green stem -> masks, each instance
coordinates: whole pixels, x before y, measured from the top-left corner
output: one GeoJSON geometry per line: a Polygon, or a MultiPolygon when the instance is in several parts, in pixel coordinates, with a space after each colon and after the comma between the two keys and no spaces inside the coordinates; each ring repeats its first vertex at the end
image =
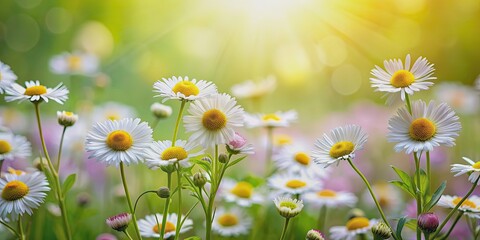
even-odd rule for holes
{"type": "Polygon", "coordinates": [[[443,240],[447,239],[449,235],[450,235],[453,230],[455,226],[462,216],[463,216],[464,212],[460,211],[454,221],[446,235],[441,239],[443,240]]]}
{"type": "Polygon", "coordinates": [[[291,218],[286,218],[285,221],[284,228],[283,226],[282,234],[280,238],[280,240],[284,240],[286,236],[286,230],[287,230],[290,219],[291,218]]]}
{"type": "MultiPolygon", "coordinates": [[[[370,184],[366,178],[361,172],[353,163],[351,160],[352,159],[347,159],[347,160],[351,166],[357,173],[362,179],[367,187],[371,195],[380,214],[382,218],[385,223],[390,229],[392,232],[393,233],[395,232],[391,226],[390,225],[379,203],[372,189],[370,184]]],[[[396,239],[396,236],[394,235],[391,236],[395,239],[396,239]]]]}
{"type": "Polygon", "coordinates": [[[181,119],[182,114],[185,106],[186,105],[186,101],[182,101],[181,104],[178,116],[176,122],[176,123],[172,140],[172,146],[174,146],[176,141],[178,132],[179,126],[181,119]]]}
{"type": "MultiPolygon", "coordinates": [[[[421,214],[422,210],[422,199],[420,171],[420,161],[416,153],[417,152],[414,152],[415,166],[415,173],[417,181],[417,191],[415,195],[416,196],[417,206],[417,219],[420,214],[421,214]]],[[[422,233],[421,229],[420,229],[417,224],[416,232],[417,236],[417,240],[421,240],[421,233],[422,233]]]]}
{"type": "MultiPolygon", "coordinates": [[[[164,239],[165,230],[167,217],[170,203],[171,196],[169,196],[166,200],[162,217],[162,223],[160,235],[160,240],[164,239]]],[[[171,188],[171,172],[167,172],[167,186],[170,191],[171,188]]]]}
{"type": "Polygon", "coordinates": [[[25,236],[22,224],[22,218],[23,217],[19,216],[18,221],[18,227],[19,239],[21,240],[25,240],[25,236]]]}
{"type": "Polygon", "coordinates": [[[426,155],[426,164],[427,172],[426,170],[428,182],[426,193],[427,191],[427,194],[430,194],[432,181],[431,169],[430,158],[430,154],[427,150],[426,155]]]}
{"type": "Polygon", "coordinates": [[[368,240],[367,235],[364,233],[360,234],[359,233],[358,238],[360,240],[368,240]]]}
{"type": "Polygon", "coordinates": [[[180,164],[177,161],[176,165],[177,171],[177,177],[178,197],[178,209],[177,218],[176,231],[175,238],[173,239],[177,240],[179,236],[181,227],[182,219],[182,176],[180,164]]]}
{"type": "Polygon", "coordinates": [[[405,99],[407,108],[410,114],[411,116],[412,114],[412,109],[409,97],[409,94],[405,93],[405,99]]]}
{"type": "Polygon", "coordinates": [[[273,147],[273,127],[268,127],[266,128],[267,132],[267,142],[266,161],[266,166],[265,168],[267,176],[269,176],[274,173],[274,168],[272,163],[273,147]]]}
{"type": "Polygon", "coordinates": [[[327,205],[323,205],[320,210],[320,212],[317,223],[318,229],[322,232],[326,231],[325,230],[325,225],[327,217],[328,211],[327,205]]]}
{"type": "Polygon", "coordinates": [[[217,178],[218,171],[217,169],[217,165],[219,165],[218,158],[218,145],[215,145],[215,149],[214,160],[212,161],[211,176],[211,184],[210,195],[209,195],[207,211],[206,218],[206,240],[210,240],[211,238],[211,234],[213,218],[213,214],[214,202],[217,190],[218,190],[218,185],[220,182],[217,178]]]}
{"type": "Polygon", "coordinates": [[[0,224],[1,224],[7,228],[10,232],[19,238],[20,238],[19,235],[19,234],[16,230],[6,223],[4,221],[0,220],[0,224]]]}
{"type": "Polygon", "coordinates": [[[156,130],[155,129],[160,121],[160,119],[156,117],[152,124],[151,125],[152,130],[156,130]]]}
{"type": "Polygon", "coordinates": [[[131,236],[130,236],[126,230],[122,232],[126,235],[129,240],[133,240],[131,236]]]}
{"type": "Polygon", "coordinates": [[[452,216],[458,209],[463,203],[463,202],[467,200],[468,197],[472,194],[476,187],[480,179],[480,175],[475,182],[473,184],[471,188],[468,192],[460,201],[450,212],[447,216],[445,220],[441,223],[439,228],[437,228],[437,230],[432,238],[433,240],[438,235],[448,221],[452,216]]]}
{"type": "Polygon", "coordinates": [[[64,138],[67,127],[65,126],[63,129],[61,136],[59,147],[57,160],[56,171],[59,172],[60,163],[61,159],[61,155],[63,146],[64,138]]]}
{"type": "Polygon", "coordinates": [[[125,175],[124,166],[123,162],[120,162],[120,170],[122,181],[124,188],[129,208],[132,215],[133,223],[137,237],[138,239],[142,239],[139,231],[136,218],[135,213],[131,200],[127,184],[125,175]]]}

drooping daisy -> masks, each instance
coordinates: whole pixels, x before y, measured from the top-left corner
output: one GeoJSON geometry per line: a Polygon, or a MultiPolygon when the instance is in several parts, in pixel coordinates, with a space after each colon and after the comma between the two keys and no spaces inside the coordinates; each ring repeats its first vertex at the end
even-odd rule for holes
{"type": "Polygon", "coordinates": [[[130,106],[123,104],[115,102],[107,102],[99,106],[96,106],[93,111],[93,120],[98,122],[108,120],[119,120],[125,118],[134,118],[136,117],[136,113],[135,109],[130,106]]]}
{"type": "Polygon", "coordinates": [[[413,95],[414,92],[427,89],[434,84],[428,80],[435,80],[437,78],[432,76],[434,72],[433,64],[429,63],[426,58],[420,57],[416,60],[412,67],[410,69],[410,61],[411,63],[410,55],[407,54],[404,65],[400,59],[386,60],[384,62],[385,70],[377,66],[370,72],[373,76],[370,80],[372,87],[377,89],[375,91],[387,92],[393,94],[390,96],[397,95],[394,93],[400,93],[401,100],[405,101],[405,94],[413,95]]]}
{"type": "Polygon", "coordinates": [[[369,233],[372,226],[379,222],[375,219],[368,219],[364,217],[354,217],[347,222],[345,226],[335,226],[330,229],[330,238],[333,240],[353,240],[357,239],[357,235],[369,233]]]}
{"type": "Polygon", "coordinates": [[[188,141],[197,142],[206,147],[213,146],[217,144],[226,144],[233,140],[235,136],[234,127],[239,127],[243,126],[243,116],[244,112],[242,107],[236,104],[236,100],[227,94],[217,94],[210,97],[197,100],[191,104],[188,110],[189,115],[188,115],[183,118],[186,131],[192,133],[188,141]]]}
{"type": "Polygon", "coordinates": [[[17,101],[21,102],[25,100],[29,100],[32,102],[36,102],[43,101],[47,102],[50,100],[52,100],[60,104],[61,104],[68,99],[69,90],[64,86],[60,82],[55,88],[48,88],[40,84],[40,81],[29,81],[25,82],[26,88],[16,83],[12,83],[10,87],[6,89],[6,93],[5,100],[8,102],[17,101]]]}
{"type": "Polygon", "coordinates": [[[419,100],[412,103],[412,116],[405,106],[399,109],[396,115],[389,120],[389,127],[388,140],[391,142],[397,142],[394,149],[398,152],[404,150],[408,154],[413,152],[428,151],[432,151],[434,147],[442,145],[449,146],[455,145],[454,140],[461,128],[461,125],[458,118],[448,105],[442,103],[438,106],[432,100],[427,106],[425,102],[419,100]]]}
{"type": "Polygon", "coordinates": [[[221,181],[222,196],[226,201],[235,203],[243,207],[248,207],[254,204],[258,204],[264,201],[262,195],[257,192],[252,184],[248,182],[244,181],[237,181],[230,179],[226,178],[221,181]]]}
{"type": "Polygon", "coordinates": [[[340,191],[336,191],[329,189],[323,189],[316,192],[306,193],[304,196],[304,200],[310,204],[317,207],[325,206],[330,207],[346,206],[353,207],[357,201],[357,197],[353,194],[349,192],[340,191]]]}
{"type": "MultiPolygon", "coordinates": [[[[457,210],[463,212],[468,216],[474,218],[480,219],[480,197],[476,196],[471,196],[463,202],[461,206],[457,210]]],[[[461,201],[462,197],[445,195],[442,195],[437,205],[443,207],[453,209],[461,201]]]]}
{"type": "Polygon", "coordinates": [[[227,151],[232,154],[254,154],[254,151],[253,144],[248,144],[246,139],[241,135],[237,132],[235,132],[233,139],[228,142],[226,146],[227,146],[227,151]]]}
{"type": "Polygon", "coordinates": [[[95,124],[87,136],[85,150],[90,153],[90,158],[95,158],[100,162],[110,165],[118,166],[122,162],[126,164],[126,165],[133,164],[143,161],[145,154],[145,150],[150,147],[152,140],[152,130],[146,122],[140,122],[140,119],[132,119],[128,118],[126,119],[111,121],[99,122],[95,124]]]}
{"type": "Polygon", "coordinates": [[[209,82],[202,80],[197,81],[196,79],[189,80],[188,77],[177,77],[173,76],[172,78],[163,78],[154,83],[153,87],[155,92],[160,94],[154,96],[164,98],[162,102],[172,99],[184,100],[188,101],[192,101],[204,98],[213,95],[217,94],[217,90],[215,85],[211,82],[209,82]]]}
{"type": "Polygon", "coordinates": [[[281,196],[277,197],[273,200],[278,212],[282,216],[286,218],[292,218],[298,215],[302,210],[304,206],[302,200],[294,199],[293,199],[289,197],[288,197],[281,196]]]}
{"type": "Polygon", "coordinates": [[[144,150],[146,154],[145,159],[146,157],[145,164],[151,169],[157,169],[162,166],[172,165],[177,162],[183,167],[187,167],[190,165],[189,162],[190,157],[198,156],[202,154],[201,150],[196,152],[194,150],[198,145],[194,142],[188,142],[184,140],[176,140],[175,145],[176,146],[172,146],[172,142],[168,140],[162,141],[153,142],[149,148],[144,150]]]}
{"type": "Polygon", "coordinates": [[[266,78],[258,82],[254,82],[250,80],[248,80],[242,83],[234,85],[231,89],[232,95],[240,99],[258,99],[274,91],[276,87],[276,78],[271,75],[266,78]]]}
{"type": "Polygon", "coordinates": [[[301,145],[295,144],[282,147],[277,153],[273,155],[272,159],[276,164],[278,168],[282,170],[286,170],[296,172],[301,172],[309,176],[316,177],[325,177],[327,174],[327,170],[313,163],[309,152],[301,145]]]}
{"type": "Polygon", "coordinates": [[[288,172],[286,173],[282,173],[276,174],[272,176],[268,179],[268,184],[272,189],[276,190],[278,195],[290,194],[292,195],[299,194],[303,194],[308,192],[320,190],[322,186],[322,182],[320,180],[316,179],[310,177],[305,174],[299,173],[288,172]]]}
{"type": "Polygon", "coordinates": [[[246,127],[250,128],[263,127],[287,127],[293,122],[297,120],[298,116],[297,112],[294,109],[289,111],[285,112],[278,111],[274,113],[262,114],[251,114],[245,113],[245,123],[246,127]]]}
{"type": "Polygon", "coordinates": [[[0,94],[3,94],[6,88],[10,87],[11,84],[17,80],[17,77],[10,68],[9,66],[0,61],[0,94]]]}
{"type": "Polygon", "coordinates": [[[252,218],[246,215],[244,211],[237,208],[233,208],[228,210],[223,208],[220,208],[216,210],[212,225],[212,230],[216,233],[221,236],[228,237],[236,237],[236,236],[248,234],[251,227],[252,222],[252,218]]]}
{"type": "Polygon", "coordinates": [[[464,114],[473,114],[479,111],[480,98],[478,92],[473,88],[469,86],[463,85],[459,83],[442,83],[436,86],[435,91],[436,98],[440,102],[444,102],[449,105],[459,113],[464,114]]]}
{"type": "Polygon", "coordinates": [[[55,56],[51,59],[49,63],[50,69],[53,73],[60,74],[72,74],[91,75],[97,72],[99,64],[98,58],[94,55],[87,53],[76,52],[72,53],[65,52],[55,56]]]}
{"type": "Polygon", "coordinates": [[[4,178],[0,178],[0,187],[1,191],[0,206],[0,218],[6,218],[7,216],[13,220],[16,220],[18,216],[26,213],[30,215],[33,213],[33,209],[38,208],[42,202],[43,203],[48,191],[50,190],[47,180],[43,173],[39,172],[35,172],[21,175],[11,174],[6,174],[4,178]]]}
{"type": "MultiPolygon", "coordinates": [[[[163,215],[161,214],[157,214],[153,215],[149,215],[145,216],[145,219],[141,219],[137,221],[141,237],[154,238],[159,238],[162,227],[162,223],[163,215]]],[[[175,235],[176,231],[176,226],[178,215],[173,213],[167,215],[165,229],[164,239],[167,239],[175,235]]],[[[187,218],[184,222],[179,232],[180,234],[189,231],[193,226],[193,221],[187,218]]],[[[184,217],[182,214],[182,220],[184,217]]]]}
{"type": "Polygon", "coordinates": [[[0,133],[0,161],[4,160],[8,161],[12,161],[17,158],[25,158],[31,156],[31,145],[25,137],[17,135],[8,132],[0,133]]]}
{"type": "MultiPolygon", "coordinates": [[[[470,182],[475,183],[480,176],[480,161],[475,162],[468,158],[464,157],[463,158],[466,162],[470,164],[471,165],[457,164],[453,164],[451,170],[452,173],[456,173],[454,176],[456,177],[467,173],[470,174],[468,178],[470,182]]],[[[477,185],[480,185],[480,181],[478,181],[477,185]]]]}
{"type": "Polygon", "coordinates": [[[324,134],[322,138],[317,139],[315,143],[315,147],[312,152],[312,156],[315,162],[320,165],[326,167],[341,160],[354,159],[356,151],[362,149],[364,144],[367,140],[367,136],[360,126],[354,125],[347,125],[343,127],[338,127],[332,130],[329,135],[324,134]]]}

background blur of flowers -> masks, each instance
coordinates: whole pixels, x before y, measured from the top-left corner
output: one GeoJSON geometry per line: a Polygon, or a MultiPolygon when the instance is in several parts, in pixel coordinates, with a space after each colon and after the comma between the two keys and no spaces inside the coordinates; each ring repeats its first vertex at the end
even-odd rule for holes
{"type": "MultiPolygon", "coordinates": [[[[268,77],[276,79],[275,90],[263,96],[238,100],[248,112],[271,112],[295,109],[298,113],[298,121],[289,127],[275,131],[276,136],[311,147],[315,138],[337,126],[352,123],[362,126],[369,135],[369,141],[355,161],[377,187],[379,192],[392,191],[383,185],[394,176],[388,165],[409,169],[414,159],[394,152],[392,144],[386,142],[387,122],[397,107],[386,107],[380,93],[374,93],[369,83],[370,71],[375,65],[382,66],[383,59],[402,58],[409,52],[414,60],[422,55],[435,65],[437,79],[431,91],[422,92],[418,95],[427,101],[434,99],[447,102],[460,116],[463,127],[455,148],[437,149],[432,153],[433,170],[440,176],[449,176],[449,164],[462,162],[461,156],[480,159],[479,89],[474,89],[475,80],[480,73],[478,37],[480,33],[480,0],[296,0],[208,0],[204,1],[112,0],[97,1],[91,0],[58,1],[48,0],[1,0],[0,5],[0,61],[9,65],[18,76],[18,83],[37,79],[52,87],[63,81],[71,91],[70,100],[65,107],[75,109],[81,120],[83,112],[97,112],[95,121],[116,116],[136,116],[151,122],[150,105],[159,99],[153,99],[152,84],[163,77],[185,76],[214,82],[221,92],[231,93],[232,86],[248,80],[257,82],[268,77]],[[73,74],[59,74],[50,66],[52,58],[65,52],[85,54],[95,59],[96,69],[73,74]]],[[[98,224],[90,224],[91,233],[86,233],[85,240],[107,230],[108,226],[102,226],[104,218],[112,214],[107,203],[119,191],[108,187],[118,183],[108,179],[113,169],[107,169],[94,161],[72,157],[64,172],[84,171],[91,179],[79,175],[78,190],[69,204],[80,204],[87,199],[98,204],[80,214],[84,220],[96,216],[98,224]],[[83,192],[89,185],[95,190],[88,194],[83,192]]],[[[2,97],[0,109],[2,124],[19,133],[27,135],[32,142],[37,140],[30,106],[26,104],[6,103],[2,97]]],[[[367,199],[362,200],[363,188],[353,171],[341,163],[325,184],[330,189],[352,191],[359,197],[360,206],[373,207],[367,199]]],[[[256,147],[256,154],[245,161],[252,174],[263,172],[264,131],[250,129],[246,138],[252,139],[256,147]]],[[[75,125],[66,137],[66,148],[83,151],[82,126],[75,125]]],[[[448,179],[448,193],[461,194],[468,189],[465,179],[448,179]]],[[[170,118],[160,123],[155,134],[157,139],[172,135],[172,125],[175,119],[170,118]]],[[[158,188],[158,183],[151,181],[156,174],[149,171],[136,180],[136,184],[149,188],[158,188]]],[[[405,204],[385,197],[384,202],[389,212],[403,211],[405,204]]],[[[46,140],[54,147],[62,130],[51,126],[51,134],[46,140]]],[[[51,114],[51,125],[56,126],[54,111],[62,110],[50,106],[44,110],[51,114]]],[[[237,171],[233,175],[243,177],[251,173],[237,171]]],[[[433,178],[435,187],[444,179],[433,178]]],[[[175,113],[179,107],[167,101],[175,113]]],[[[153,201],[149,201],[149,208],[154,208],[153,201]]],[[[19,162],[18,169],[27,166],[19,162]]],[[[135,171],[146,171],[143,167],[135,171]]]]}

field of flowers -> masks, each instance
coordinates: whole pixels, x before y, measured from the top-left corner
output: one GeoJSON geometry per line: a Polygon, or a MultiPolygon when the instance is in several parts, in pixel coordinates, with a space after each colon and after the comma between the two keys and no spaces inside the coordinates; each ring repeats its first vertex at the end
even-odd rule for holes
{"type": "Polygon", "coordinates": [[[479,48],[474,36],[480,35],[480,2],[468,0],[461,4],[452,1],[302,0],[266,0],[185,2],[75,1],[7,0],[0,4],[0,239],[94,239],[98,240],[123,239],[259,239],[353,240],[358,239],[480,239],[480,87],[479,48]]]}

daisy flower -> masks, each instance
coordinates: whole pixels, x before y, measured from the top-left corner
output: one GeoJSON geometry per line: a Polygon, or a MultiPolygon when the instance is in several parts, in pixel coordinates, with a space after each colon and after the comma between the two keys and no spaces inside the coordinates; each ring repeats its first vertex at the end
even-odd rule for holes
{"type": "Polygon", "coordinates": [[[35,173],[21,175],[11,174],[6,174],[4,178],[0,178],[0,187],[1,191],[0,206],[0,218],[5,218],[9,215],[12,220],[16,220],[19,215],[21,216],[26,213],[30,215],[32,214],[34,209],[38,208],[44,201],[48,191],[50,190],[46,177],[40,172],[33,172],[35,173]]]}
{"type": "Polygon", "coordinates": [[[68,111],[57,111],[57,120],[59,124],[65,127],[68,127],[73,126],[78,119],[78,115],[68,111]]]}
{"type": "Polygon", "coordinates": [[[271,93],[275,90],[276,86],[276,78],[271,75],[266,78],[258,82],[254,82],[250,80],[248,80],[242,83],[234,85],[231,89],[232,95],[240,99],[258,99],[266,95],[271,93]]]}
{"type": "Polygon", "coordinates": [[[97,72],[99,64],[98,58],[94,55],[86,53],[82,53],[78,52],[72,53],[65,52],[55,56],[51,59],[49,63],[50,69],[53,73],[58,74],[72,74],[91,75],[97,72]]]}
{"type": "Polygon", "coordinates": [[[31,145],[25,137],[6,132],[0,134],[0,161],[4,160],[8,161],[12,161],[17,158],[25,158],[31,156],[31,145]]]}
{"type": "MultiPolygon", "coordinates": [[[[389,184],[386,182],[380,182],[372,185],[372,189],[381,207],[385,210],[385,209],[396,212],[402,209],[403,198],[400,190],[391,184],[389,184]]],[[[373,207],[375,207],[375,203],[369,191],[365,191],[362,197],[363,201],[373,207]]]]}
{"type": "Polygon", "coordinates": [[[223,208],[220,208],[216,210],[212,225],[212,230],[219,235],[225,237],[236,237],[236,236],[248,234],[252,224],[252,218],[246,215],[244,210],[238,209],[239,208],[234,208],[227,210],[223,208]]]}
{"type": "Polygon", "coordinates": [[[277,191],[277,195],[289,194],[293,195],[298,194],[303,194],[307,192],[319,190],[322,186],[321,181],[312,178],[304,174],[298,173],[289,172],[285,173],[275,174],[268,179],[268,183],[271,188],[277,191]]]}
{"type": "Polygon", "coordinates": [[[262,195],[255,191],[253,185],[248,182],[242,181],[236,181],[231,179],[225,178],[221,183],[222,194],[225,201],[235,203],[243,207],[248,207],[254,204],[258,204],[264,201],[262,195]]]}
{"type": "Polygon", "coordinates": [[[188,115],[183,118],[186,131],[192,133],[188,141],[197,142],[206,147],[213,146],[217,144],[226,144],[235,138],[235,134],[234,127],[239,127],[243,126],[243,117],[244,111],[242,107],[236,105],[236,100],[227,94],[217,94],[211,97],[200,99],[191,104],[188,110],[189,115],[188,115]]]}
{"type": "Polygon", "coordinates": [[[273,200],[278,212],[282,216],[286,218],[292,218],[298,215],[302,210],[304,206],[302,200],[294,199],[287,197],[281,196],[279,197],[278,197],[273,200]]]}
{"type": "Polygon", "coordinates": [[[110,217],[106,219],[106,224],[113,229],[121,232],[125,231],[129,224],[132,218],[132,215],[129,213],[121,213],[114,216],[110,217]]]}
{"type": "Polygon", "coordinates": [[[469,86],[464,85],[457,83],[442,83],[436,86],[435,92],[436,98],[440,102],[445,102],[458,112],[462,114],[475,114],[479,108],[480,98],[476,90],[469,86]]]}
{"type": "Polygon", "coordinates": [[[461,125],[458,118],[448,105],[444,103],[437,106],[432,100],[427,106],[425,102],[419,100],[412,103],[412,116],[405,106],[399,109],[396,115],[389,120],[389,127],[388,140],[391,142],[397,142],[394,149],[398,152],[404,150],[408,154],[413,152],[428,151],[432,151],[434,147],[442,145],[449,146],[455,146],[454,140],[461,128],[461,125]]]}
{"type": "Polygon", "coordinates": [[[17,77],[10,68],[9,66],[0,61],[0,94],[3,94],[6,89],[13,83],[17,80],[17,77]]]}
{"type": "Polygon", "coordinates": [[[378,221],[375,219],[368,219],[364,217],[354,217],[347,222],[345,226],[335,226],[330,229],[330,238],[333,240],[353,240],[357,239],[357,235],[369,233],[371,229],[378,221]]]}
{"type": "Polygon", "coordinates": [[[294,172],[301,172],[313,177],[325,177],[327,173],[326,169],[315,164],[314,165],[309,152],[305,150],[303,146],[296,144],[283,146],[272,158],[276,164],[278,168],[282,170],[286,170],[294,172]]]}
{"type": "Polygon", "coordinates": [[[227,151],[232,154],[248,154],[246,155],[254,154],[254,151],[253,144],[247,144],[247,140],[241,135],[237,132],[235,132],[235,134],[233,138],[230,142],[227,143],[227,151]]]}
{"type": "Polygon", "coordinates": [[[432,76],[434,72],[433,64],[429,63],[426,58],[420,57],[416,60],[412,67],[410,69],[410,61],[411,63],[410,55],[407,54],[404,65],[400,59],[386,60],[384,62],[385,70],[377,66],[370,72],[373,76],[370,80],[372,87],[377,89],[375,91],[387,92],[393,95],[390,96],[397,95],[394,93],[400,93],[401,100],[405,102],[406,94],[413,95],[414,92],[427,89],[434,84],[428,80],[435,80],[437,78],[432,76]]]}
{"type": "Polygon", "coordinates": [[[171,165],[177,162],[183,167],[187,167],[190,165],[189,162],[190,157],[194,157],[202,154],[202,151],[194,153],[193,154],[193,150],[198,146],[195,142],[188,142],[184,140],[176,140],[174,147],[171,141],[167,140],[165,141],[161,141],[153,142],[149,148],[145,150],[146,157],[145,164],[151,169],[157,169],[163,166],[171,165]]]}
{"type": "MultiPolygon", "coordinates": [[[[154,238],[159,238],[162,227],[162,223],[163,215],[158,213],[154,215],[149,215],[145,216],[145,219],[141,219],[137,221],[141,237],[154,238]]],[[[168,239],[173,236],[175,236],[176,232],[177,214],[173,213],[167,215],[165,229],[164,239],[168,239]]],[[[193,221],[187,218],[184,222],[181,229],[180,229],[179,233],[184,233],[192,229],[193,225],[193,221]]],[[[182,215],[182,220],[185,217],[182,215]]]]}
{"type": "Polygon", "coordinates": [[[354,125],[347,125],[343,127],[338,127],[332,130],[329,135],[324,134],[322,138],[317,139],[315,143],[315,147],[312,152],[312,156],[315,162],[316,163],[326,167],[334,163],[338,164],[340,160],[350,160],[354,159],[356,151],[362,149],[367,140],[367,136],[360,126],[354,125]]]}
{"type": "MultiPolygon", "coordinates": [[[[480,197],[476,196],[471,196],[470,198],[466,199],[458,209],[458,210],[463,212],[468,216],[474,218],[480,219],[480,197]]],[[[443,207],[453,209],[461,201],[462,197],[445,195],[442,195],[437,205],[443,207]]]]}
{"type": "Polygon", "coordinates": [[[146,122],[140,122],[140,119],[132,119],[129,118],[120,120],[100,122],[96,123],[88,134],[86,140],[86,151],[90,153],[90,158],[95,158],[99,161],[109,165],[113,165],[118,166],[122,162],[127,165],[134,164],[143,161],[145,154],[145,149],[149,148],[152,141],[152,130],[146,122]]]}
{"type": "Polygon", "coordinates": [[[188,101],[192,101],[204,98],[218,93],[215,85],[211,82],[209,82],[202,80],[197,81],[196,79],[189,80],[188,77],[177,77],[173,76],[172,78],[162,78],[162,81],[159,80],[153,84],[154,92],[160,93],[154,97],[160,97],[164,98],[162,102],[164,102],[171,99],[175,99],[188,101]]]}
{"type": "Polygon", "coordinates": [[[282,112],[278,111],[274,113],[262,114],[251,114],[245,113],[245,121],[246,127],[250,128],[263,127],[287,127],[298,118],[296,110],[291,110],[286,112],[282,112]]]}
{"type": "Polygon", "coordinates": [[[136,113],[135,109],[130,106],[129,106],[115,102],[107,102],[99,106],[96,106],[93,111],[93,117],[94,121],[99,121],[97,122],[108,120],[119,120],[125,118],[134,118],[136,117],[136,113]]]}
{"type": "Polygon", "coordinates": [[[317,207],[325,206],[329,207],[333,207],[346,206],[353,207],[357,201],[357,197],[353,194],[349,192],[336,191],[329,189],[324,189],[316,192],[306,193],[304,196],[304,200],[310,204],[317,207]]]}
{"type": "MultiPolygon", "coordinates": [[[[451,171],[452,173],[456,173],[454,176],[456,177],[467,173],[469,174],[469,178],[468,178],[470,182],[475,183],[480,176],[480,161],[475,162],[468,158],[464,157],[463,158],[466,162],[470,164],[471,165],[456,164],[450,165],[452,166],[451,171]]],[[[480,181],[476,184],[480,186],[480,181]]]]}
{"type": "Polygon", "coordinates": [[[5,100],[8,102],[17,101],[21,102],[25,100],[29,100],[32,102],[38,102],[43,101],[47,102],[50,100],[52,100],[60,104],[61,104],[68,99],[69,90],[64,86],[60,82],[55,88],[48,88],[40,84],[40,81],[29,81],[25,82],[26,88],[14,82],[10,87],[6,89],[6,93],[5,100]]]}

